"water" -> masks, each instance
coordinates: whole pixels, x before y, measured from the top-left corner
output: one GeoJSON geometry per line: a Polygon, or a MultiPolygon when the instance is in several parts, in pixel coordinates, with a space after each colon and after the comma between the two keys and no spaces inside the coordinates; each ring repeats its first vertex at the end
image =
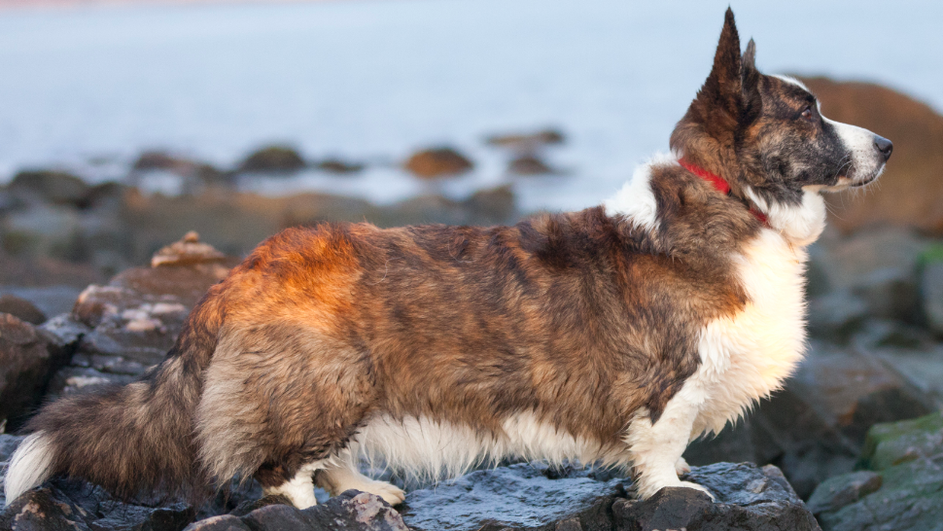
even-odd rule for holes
{"type": "MultiPolygon", "coordinates": [[[[0,183],[27,166],[63,166],[94,180],[121,177],[134,157],[143,149],[164,149],[232,167],[253,148],[271,142],[289,142],[311,159],[330,155],[385,163],[350,179],[309,172],[289,180],[255,182],[254,188],[274,194],[309,188],[361,196],[384,204],[420,193],[439,192],[458,198],[482,187],[512,182],[524,208],[572,209],[592,205],[613,192],[649,154],[667,149],[667,137],[708,72],[727,1],[628,2],[624,0],[381,0],[271,4],[110,6],[0,11],[0,183]],[[553,125],[567,134],[568,143],[547,153],[550,162],[569,173],[551,178],[511,178],[504,173],[505,154],[481,142],[488,134],[531,130],[553,125]],[[479,163],[474,173],[451,183],[422,184],[392,166],[418,147],[451,143],[479,163]]],[[[829,75],[842,79],[862,79],[887,84],[943,110],[943,3],[928,1],[879,2],[874,0],[796,1],[788,3],[736,2],[734,7],[742,37],[756,37],[761,71],[829,75]]]]}

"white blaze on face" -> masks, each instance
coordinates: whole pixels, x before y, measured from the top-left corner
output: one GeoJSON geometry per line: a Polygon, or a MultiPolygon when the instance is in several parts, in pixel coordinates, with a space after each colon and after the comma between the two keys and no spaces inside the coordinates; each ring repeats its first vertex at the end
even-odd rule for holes
{"type": "Polygon", "coordinates": [[[824,122],[831,125],[835,130],[851,157],[847,164],[848,168],[839,172],[839,185],[852,185],[863,184],[877,178],[883,170],[885,159],[877,149],[875,145],[875,135],[870,131],[860,127],[831,120],[822,115],[824,122]]]}

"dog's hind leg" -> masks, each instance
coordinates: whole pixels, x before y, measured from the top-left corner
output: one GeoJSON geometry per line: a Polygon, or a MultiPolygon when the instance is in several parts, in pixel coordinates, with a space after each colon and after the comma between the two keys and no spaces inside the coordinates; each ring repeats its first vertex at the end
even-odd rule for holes
{"type": "Polygon", "coordinates": [[[275,495],[282,495],[289,499],[294,506],[300,509],[308,508],[317,504],[314,492],[313,475],[318,469],[318,463],[313,463],[301,467],[291,478],[274,486],[267,476],[266,471],[261,470],[256,473],[256,477],[263,485],[263,491],[266,496],[275,495]]]}
{"type": "Polygon", "coordinates": [[[290,327],[282,323],[269,329],[258,327],[250,332],[232,333],[222,339],[205,377],[204,392],[197,410],[197,437],[200,458],[208,476],[222,482],[236,476],[257,478],[267,494],[284,494],[299,508],[315,504],[312,475],[317,471],[338,466],[375,396],[369,356],[337,340],[331,340],[315,331],[301,327],[290,327]]]}
{"type": "Polygon", "coordinates": [[[679,392],[668,401],[660,417],[653,423],[647,411],[639,411],[631,422],[625,439],[628,445],[636,480],[638,493],[642,499],[648,498],[661,489],[667,487],[687,487],[703,491],[713,498],[712,494],[703,487],[694,483],[680,480],[678,476],[687,465],[681,457],[688,444],[693,425],[697,416],[699,406],[702,402],[697,395],[696,386],[685,384],[679,392]]]}
{"type": "Polygon", "coordinates": [[[356,451],[347,450],[343,456],[347,459],[339,459],[335,462],[337,466],[325,468],[316,475],[317,485],[326,490],[333,496],[348,490],[353,489],[378,495],[391,505],[395,506],[405,501],[405,493],[397,487],[387,482],[374,480],[360,473],[358,469],[356,451]]]}

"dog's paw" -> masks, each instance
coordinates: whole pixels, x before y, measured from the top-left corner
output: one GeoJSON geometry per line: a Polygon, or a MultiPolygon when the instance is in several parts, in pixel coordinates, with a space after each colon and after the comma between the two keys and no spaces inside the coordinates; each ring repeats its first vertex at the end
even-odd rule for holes
{"type": "Polygon", "coordinates": [[[692,470],[690,466],[683,457],[679,457],[675,464],[675,468],[676,472],[679,476],[686,474],[692,470]]]}
{"type": "Polygon", "coordinates": [[[401,489],[389,483],[376,481],[369,485],[366,491],[379,496],[385,501],[392,506],[400,505],[405,499],[405,492],[401,489]]]}

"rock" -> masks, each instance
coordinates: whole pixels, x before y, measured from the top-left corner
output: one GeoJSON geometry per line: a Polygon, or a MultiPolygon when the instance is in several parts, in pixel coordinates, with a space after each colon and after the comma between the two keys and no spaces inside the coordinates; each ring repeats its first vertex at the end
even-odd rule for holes
{"type": "Polygon", "coordinates": [[[346,174],[359,172],[364,169],[365,165],[361,163],[351,163],[337,159],[329,158],[318,163],[316,167],[323,171],[336,174],[346,174]]]}
{"type": "Polygon", "coordinates": [[[878,490],[882,484],[882,476],[874,471],[859,471],[834,477],[827,480],[819,485],[807,503],[808,508],[815,516],[824,512],[832,512],[859,500],[863,497],[878,490]]]}
{"type": "Polygon", "coordinates": [[[457,175],[473,169],[473,163],[454,149],[447,147],[439,147],[420,151],[412,155],[404,164],[404,168],[420,178],[433,178],[452,175],[457,175]]]}
{"type": "Polygon", "coordinates": [[[36,325],[40,324],[47,319],[44,313],[29,301],[9,294],[0,296],[0,313],[5,313],[10,314],[25,322],[36,325]]]}
{"type": "Polygon", "coordinates": [[[151,267],[175,265],[184,265],[202,263],[224,262],[227,256],[207,244],[199,242],[199,235],[194,231],[189,231],[181,240],[163,248],[153,255],[151,262],[151,267]]]}
{"type": "Polygon", "coordinates": [[[920,275],[920,298],[923,317],[929,329],[939,336],[943,336],[943,261],[934,261],[924,265],[920,275]]]}
{"type": "Polygon", "coordinates": [[[490,145],[503,147],[512,149],[519,152],[531,152],[545,145],[560,144],[565,141],[565,137],[563,133],[557,130],[551,129],[548,129],[531,133],[524,134],[496,135],[485,138],[485,142],[490,145]]]}
{"type": "Polygon", "coordinates": [[[440,529],[471,530],[486,529],[496,531],[505,527],[531,529],[553,529],[558,521],[578,519],[582,529],[610,529],[610,517],[607,510],[618,497],[626,497],[623,478],[612,479],[606,472],[566,468],[559,471],[542,464],[518,464],[472,472],[449,482],[427,489],[408,491],[406,504],[400,508],[404,520],[410,529],[431,531],[440,529]]]}
{"type": "Polygon", "coordinates": [[[928,106],[890,89],[872,84],[857,82],[838,82],[823,78],[805,78],[804,81],[820,100],[824,114],[837,121],[856,124],[892,140],[894,144],[894,154],[888,163],[885,175],[881,177],[879,192],[862,194],[856,190],[827,196],[830,216],[829,223],[847,232],[883,223],[912,227],[938,235],[943,234],[943,181],[939,178],[943,173],[943,118],[928,106]]]}
{"type": "Polygon", "coordinates": [[[14,499],[0,514],[0,530],[32,531],[77,530],[110,531],[180,531],[192,520],[194,513],[192,506],[184,503],[177,503],[153,506],[135,503],[125,503],[116,499],[101,489],[80,481],[55,479],[14,499]]]}
{"type": "Polygon", "coordinates": [[[240,164],[239,171],[243,172],[264,173],[292,173],[305,167],[305,162],[298,152],[289,147],[283,146],[268,146],[260,149],[252,153],[240,164]]]}
{"type": "Polygon", "coordinates": [[[943,518],[943,414],[935,413],[922,418],[889,424],[876,424],[868,434],[868,441],[862,454],[861,465],[875,473],[880,478],[880,482],[871,475],[858,473],[831,479],[819,487],[810,500],[810,504],[814,501],[820,523],[825,531],[874,531],[890,529],[939,529],[943,518]]]}
{"type": "Polygon", "coordinates": [[[529,154],[527,155],[521,155],[514,158],[510,161],[508,171],[511,173],[519,175],[536,175],[557,173],[554,169],[549,166],[536,155],[529,154]]]}
{"type": "Polygon", "coordinates": [[[72,326],[79,340],[70,364],[56,375],[49,391],[57,395],[71,393],[87,385],[109,382],[124,383],[141,374],[149,367],[162,361],[175,341],[190,310],[210,287],[224,278],[238,260],[224,255],[208,245],[200,242],[196,233],[188,233],[182,240],[159,250],[152,258],[152,267],[129,269],[117,275],[105,286],[91,285],[80,294],[73,309],[72,316],[57,323],[59,332],[64,333],[72,326]]]}
{"type": "Polygon", "coordinates": [[[808,330],[811,335],[836,342],[845,342],[855,331],[859,330],[869,314],[869,307],[868,302],[848,289],[834,291],[818,297],[812,298],[809,302],[808,330]]]}
{"type": "Polygon", "coordinates": [[[141,154],[132,167],[132,182],[138,182],[147,172],[162,171],[171,173],[184,178],[181,192],[191,194],[200,190],[201,185],[226,185],[230,184],[229,176],[210,164],[181,157],[174,156],[164,152],[156,151],[148,151],[141,154]]]}
{"type": "Polygon", "coordinates": [[[68,360],[70,352],[61,348],[43,331],[9,314],[0,313],[0,422],[8,421],[8,429],[15,429],[38,404],[53,373],[68,360]]]}
{"type": "Polygon", "coordinates": [[[82,217],[79,211],[72,207],[57,204],[41,203],[32,206],[28,209],[18,210],[8,214],[3,221],[2,228],[3,248],[11,254],[32,257],[44,256],[74,262],[83,260],[86,256],[81,236],[82,228],[82,217]]]}
{"type": "Polygon", "coordinates": [[[348,491],[323,503],[301,511],[289,505],[273,504],[257,509],[242,517],[230,515],[220,516],[196,522],[187,527],[186,531],[215,531],[232,530],[273,531],[340,531],[351,530],[374,531],[409,531],[399,514],[378,496],[356,491],[348,491]]]}
{"type": "Polygon", "coordinates": [[[46,170],[30,170],[19,172],[6,188],[16,196],[27,202],[39,201],[57,205],[65,205],[80,208],[88,207],[89,191],[89,186],[80,178],[65,172],[46,170]]]}
{"type": "Polygon", "coordinates": [[[715,497],[713,502],[706,494],[692,489],[682,488],[663,489],[644,502],[617,500],[612,507],[615,529],[622,531],[652,531],[656,529],[720,530],[731,529],[744,530],[799,531],[820,529],[814,518],[776,467],[768,466],[761,468],[751,464],[719,463],[711,466],[693,469],[686,479],[706,487],[715,497]]]}
{"type": "Polygon", "coordinates": [[[53,316],[70,312],[82,289],[68,285],[59,284],[47,286],[6,286],[0,287],[0,292],[25,300],[35,307],[46,316],[53,316]]]}

